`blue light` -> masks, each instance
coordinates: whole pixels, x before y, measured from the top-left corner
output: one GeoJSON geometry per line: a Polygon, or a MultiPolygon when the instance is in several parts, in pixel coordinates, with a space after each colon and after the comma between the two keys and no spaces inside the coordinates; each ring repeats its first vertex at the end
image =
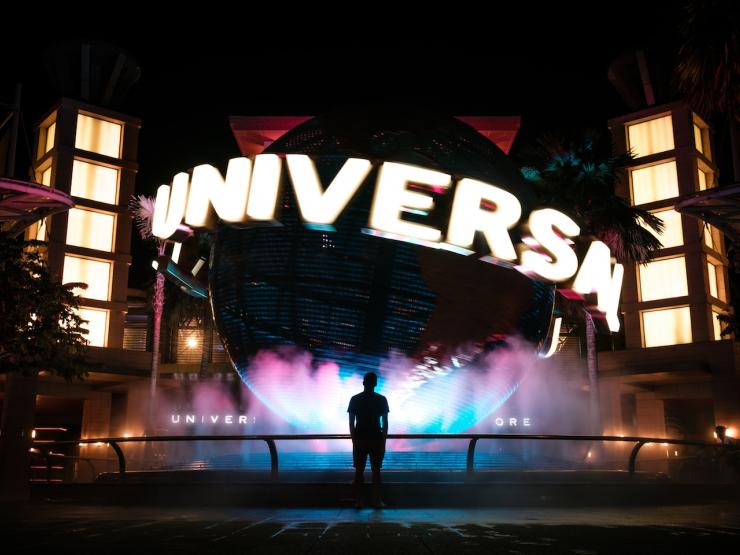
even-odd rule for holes
{"type": "MultiPolygon", "coordinates": [[[[398,433],[462,433],[486,419],[503,406],[517,390],[526,376],[526,372],[509,368],[491,369],[484,378],[481,369],[468,367],[456,359],[450,367],[406,369],[394,372],[380,371],[377,391],[388,398],[393,430],[398,433]]],[[[270,368],[251,369],[240,373],[244,382],[261,402],[294,429],[306,433],[346,433],[346,406],[352,395],[362,391],[362,376],[366,371],[378,369],[378,358],[355,355],[337,364],[328,363],[320,369],[295,368],[295,379],[271,378],[285,374],[279,371],[274,374],[270,368]]]]}
{"type": "Polygon", "coordinates": [[[308,229],[319,231],[332,232],[336,232],[336,228],[332,225],[328,224],[304,223],[304,226],[308,229]]]}

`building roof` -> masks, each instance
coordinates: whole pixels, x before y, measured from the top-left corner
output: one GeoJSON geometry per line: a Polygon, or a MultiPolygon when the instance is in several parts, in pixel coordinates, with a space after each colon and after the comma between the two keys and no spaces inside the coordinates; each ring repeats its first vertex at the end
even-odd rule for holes
{"type": "Polygon", "coordinates": [[[713,188],[683,196],[674,206],[678,212],[699,218],[719,229],[734,241],[740,240],[740,183],[718,188],[713,188]]]}
{"type": "Polygon", "coordinates": [[[37,183],[20,181],[7,178],[0,178],[0,225],[4,229],[8,229],[14,235],[20,233],[35,222],[44,217],[72,208],[75,204],[69,195],[61,191],[37,183]]]}

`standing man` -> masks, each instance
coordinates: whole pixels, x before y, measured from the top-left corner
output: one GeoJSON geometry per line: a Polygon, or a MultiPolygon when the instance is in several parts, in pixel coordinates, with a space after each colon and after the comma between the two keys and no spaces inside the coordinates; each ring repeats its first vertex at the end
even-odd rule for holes
{"type": "Polygon", "coordinates": [[[369,455],[371,465],[373,485],[373,501],[374,507],[379,508],[385,506],[381,499],[380,492],[380,470],[385,451],[385,443],[388,431],[388,416],[389,408],[387,398],[373,391],[377,384],[377,375],[373,372],[368,372],[363,378],[364,391],[352,397],[348,406],[350,432],[353,443],[353,459],[355,470],[354,486],[355,490],[355,507],[360,508],[362,504],[362,488],[366,459],[369,455]]]}

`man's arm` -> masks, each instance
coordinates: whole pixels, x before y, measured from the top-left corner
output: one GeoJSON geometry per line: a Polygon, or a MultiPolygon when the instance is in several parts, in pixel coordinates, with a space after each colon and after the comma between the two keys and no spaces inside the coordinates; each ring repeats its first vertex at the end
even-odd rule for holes
{"type": "Polygon", "coordinates": [[[350,435],[354,438],[355,431],[355,427],[356,407],[355,397],[352,397],[350,400],[347,412],[349,413],[349,425],[350,435]]]}
{"type": "Polygon", "coordinates": [[[384,409],[382,415],[382,430],[383,438],[387,437],[388,431],[388,420],[389,406],[386,398],[383,396],[384,409]]]}

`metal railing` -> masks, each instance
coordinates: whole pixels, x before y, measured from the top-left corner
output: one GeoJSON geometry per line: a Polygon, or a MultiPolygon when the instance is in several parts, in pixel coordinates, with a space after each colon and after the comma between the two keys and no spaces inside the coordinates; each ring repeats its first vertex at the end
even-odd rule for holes
{"type": "MultiPolygon", "coordinates": [[[[37,446],[31,449],[31,454],[41,457],[45,460],[46,466],[46,481],[49,482],[52,480],[53,466],[53,458],[56,458],[64,460],[72,460],[85,462],[89,466],[91,474],[94,480],[96,473],[96,469],[92,461],[107,462],[109,461],[107,459],[73,456],[52,452],[37,446]]],[[[42,444],[51,446],[49,445],[56,443],[52,441],[44,440],[42,444]]],[[[73,443],[78,443],[82,441],[77,441],[73,443]]]]}
{"type": "MultiPolygon", "coordinates": [[[[523,440],[634,443],[627,462],[627,469],[630,474],[635,474],[637,457],[643,446],[653,444],[692,446],[708,449],[737,449],[737,446],[718,443],[676,439],[622,436],[574,435],[510,434],[388,434],[387,439],[458,440],[462,439],[469,440],[466,459],[466,473],[473,474],[475,470],[474,466],[475,450],[479,440],[523,440]]],[[[114,451],[118,460],[120,482],[125,481],[126,469],[126,457],[120,445],[124,443],[213,441],[264,441],[268,448],[270,457],[271,475],[273,479],[277,479],[279,474],[279,461],[276,441],[315,440],[351,440],[350,434],[307,434],[303,435],[220,435],[113,437],[46,442],[33,445],[50,461],[52,456],[46,449],[47,447],[77,444],[108,444],[114,451]]],[[[81,457],[73,457],[82,460],[86,459],[81,457]]]]}

